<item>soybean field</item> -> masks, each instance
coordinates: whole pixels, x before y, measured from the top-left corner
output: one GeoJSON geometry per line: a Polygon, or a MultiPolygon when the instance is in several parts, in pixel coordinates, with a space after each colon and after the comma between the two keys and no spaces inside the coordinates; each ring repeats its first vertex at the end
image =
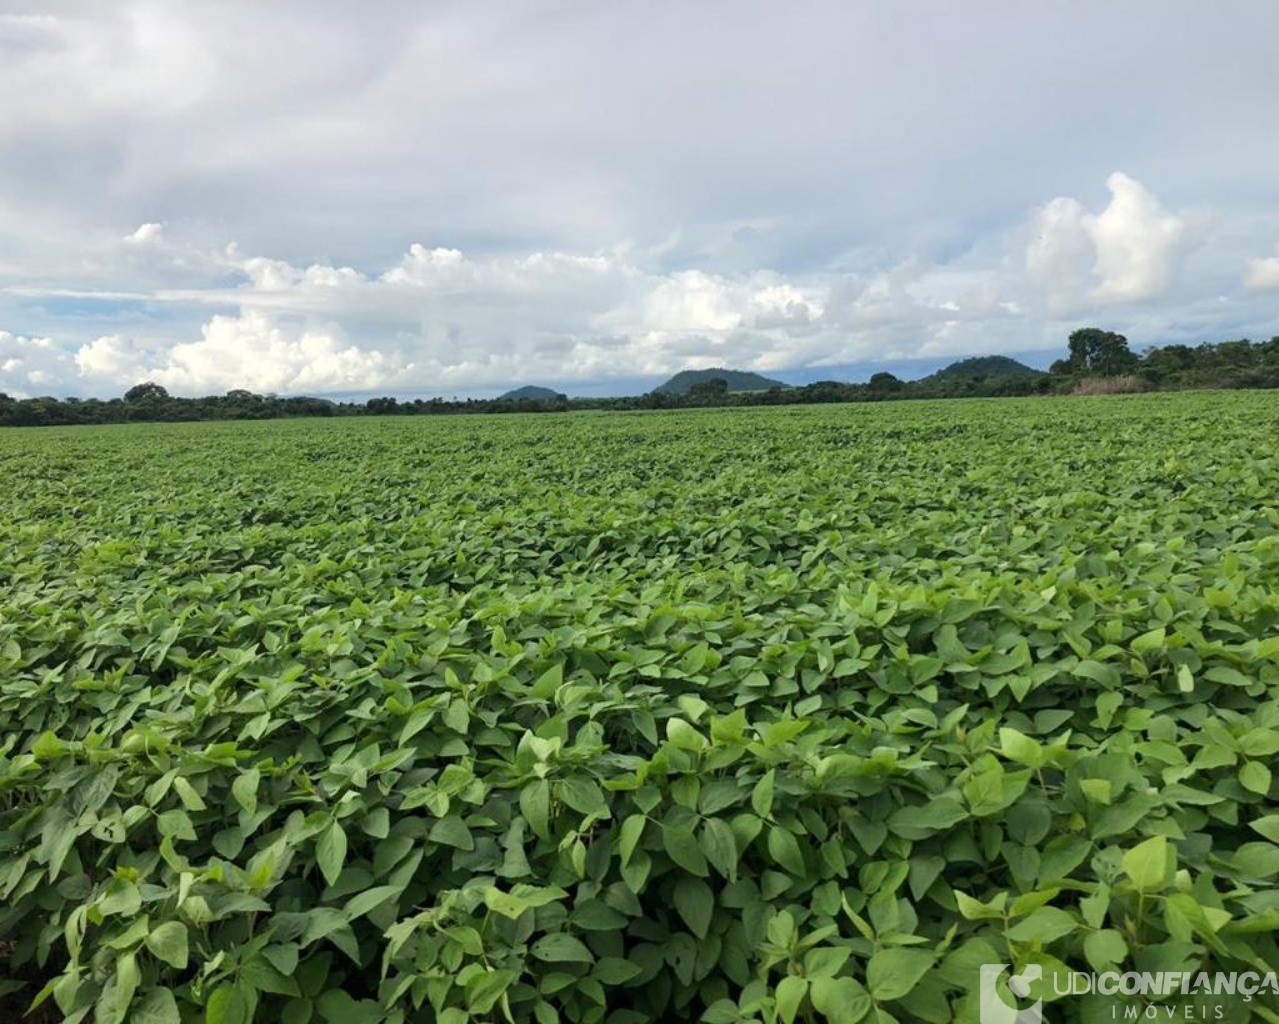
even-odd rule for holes
{"type": "MultiPolygon", "coordinates": [[[[1279,970],[1279,794],[1271,769],[1279,747],[1279,400],[1257,391],[1098,398],[923,402],[713,411],[127,425],[0,433],[0,1016],[101,1024],[406,1024],[410,1022],[978,1022],[980,965],[1037,966],[1048,1020],[1109,1020],[1122,997],[1061,996],[1053,985],[1072,971],[1279,970]]],[[[1225,1016],[1171,1018],[1279,1021],[1279,997],[1225,1003],[1225,1016]]],[[[1143,995],[1127,1007],[1202,1011],[1207,997],[1143,995]]]]}

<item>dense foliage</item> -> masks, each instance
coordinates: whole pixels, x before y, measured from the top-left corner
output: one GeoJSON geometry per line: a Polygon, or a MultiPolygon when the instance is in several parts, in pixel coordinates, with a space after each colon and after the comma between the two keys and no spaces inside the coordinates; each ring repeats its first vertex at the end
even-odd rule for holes
{"type": "MultiPolygon", "coordinates": [[[[1049,402],[904,403],[782,410],[452,419],[325,420],[5,432],[0,449],[0,821],[0,977],[76,1022],[610,1021],[975,1021],[980,963],[1041,964],[1047,993],[1065,969],[1277,969],[1279,809],[1269,761],[1279,749],[1279,408],[1263,393],[1201,393],[1049,402]]],[[[1227,1020],[1278,1019],[1273,999],[1226,1003],[1227,1020]]],[[[1097,1019],[1082,996],[1050,1003],[1051,1020],[1097,1019]]]]}

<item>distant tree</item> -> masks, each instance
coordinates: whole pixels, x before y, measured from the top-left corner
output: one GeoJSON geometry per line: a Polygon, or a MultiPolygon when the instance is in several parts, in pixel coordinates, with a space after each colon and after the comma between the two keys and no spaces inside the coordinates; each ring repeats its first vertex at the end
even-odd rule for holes
{"type": "Polygon", "coordinates": [[[1126,339],[1122,335],[1112,334],[1100,346],[1094,356],[1092,370],[1102,376],[1118,376],[1131,373],[1139,363],[1138,357],[1129,349],[1126,339]]]}
{"type": "Polygon", "coordinates": [[[868,382],[868,386],[871,391],[879,393],[901,391],[906,384],[890,372],[877,372],[871,376],[868,382]]]}
{"type": "Polygon", "coordinates": [[[1115,376],[1133,372],[1139,364],[1138,357],[1130,351],[1126,337],[1120,334],[1093,328],[1083,328],[1072,332],[1068,339],[1069,351],[1069,364],[1072,372],[1079,374],[1090,374],[1098,376],[1115,376]]]}
{"type": "Polygon", "coordinates": [[[1250,340],[1245,339],[1234,341],[1221,342],[1216,347],[1218,360],[1225,365],[1233,367],[1241,367],[1251,365],[1255,357],[1254,348],[1250,340]]]}
{"type": "Polygon", "coordinates": [[[782,392],[782,396],[792,399],[796,398],[806,403],[830,403],[853,400],[862,389],[858,386],[832,380],[821,380],[809,384],[798,390],[797,394],[793,395],[782,392]]]}
{"type": "Polygon", "coordinates": [[[129,403],[146,402],[156,402],[168,400],[169,395],[166,389],[161,385],[148,381],[136,385],[128,390],[124,396],[124,400],[129,403]]]}
{"type": "Polygon", "coordinates": [[[1083,373],[1087,371],[1091,352],[1091,347],[1093,335],[1104,333],[1090,328],[1088,329],[1077,329],[1070,334],[1068,340],[1068,353],[1067,362],[1072,372],[1083,373]]]}
{"type": "Polygon", "coordinates": [[[692,384],[689,390],[690,398],[696,401],[713,400],[722,398],[728,395],[729,391],[728,381],[723,378],[716,377],[692,384]]]}

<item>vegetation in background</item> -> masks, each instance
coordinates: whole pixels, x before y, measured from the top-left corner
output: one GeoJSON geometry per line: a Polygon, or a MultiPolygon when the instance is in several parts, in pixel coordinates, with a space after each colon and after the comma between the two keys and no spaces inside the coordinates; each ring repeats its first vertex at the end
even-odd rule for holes
{"type": "Polygon", "coordinates": [[[1151,390],[1150,386],[1142,378],[1132,375],[1123,376],[1104,376],[1084,377],[1078,380],[1072,392],[1073,395],[1100,395],[1133,394],[1151,390]]]}
{"type": "Polygon", "coordinates": [[[567,403],[567,396],[551,389],[534,385],[526,385],[507,392],[500,396],[498,400],[507,402],[532,401],[547,403],[567,403]]]}
{"type": "MultiPolygon", "coordinates": [[[[1273,971],[1279,966],[1279,809],[1271,765],[1279,747],[1279,407],[1266,395],[1202,393],[1103,400],[924,403],[650,416],[393,419],[129,427],[0,435],[0,895],[0,993],[94,1023],[654,1022],[975,1021],[980,963],[1039,964],[1050,1001],[1066,970],[1273,971]]],[[[1050,1020],[1111,1019],[1110,1009],[1078,996],[1050,1003],[1050,1020]]],[[[1226,1020],[1277,1019],[1274,999],[1225,1000],[1226,1020]]]]}
{"type": "Polygon", "coordinates": [[[373,415],[444,415],[478,413],[547,412],[594,409],[619,411],[729,406],[824,404],[910,398],[1010,397],[1035,395],[1128,393],[1133,391],[1232,388],[1271,388],[1279,386],[1279,336],[1261,344],[1245,340],[1195,346],[1175,345],[1149,349],[1140,358],[1131,352],[1123,335],[1087,327],[1070,334],[1068,358],[1055,362],[1047,375],[1001,355],[963,359],[927,377],[908,383],[887,372],[875,373],[865,385],[826,380],[793,388],[752,373],[722,369],[682,371],[646,395],[610,398],[570,398],[546,388],[526,385],[494,399],[465,400],[373,398],[363,403],[335,402],[321,398],[261,396],[239,388],[224,395],[190,399],[171,397],[162,386],[149,381],[133,387],[119,400],[37,398],[16,400],[0,392],[0,426],[63,425],[144,421],[179,421],[373,415]],[[1118,385],[1110,379],[1127,376],[1132,380],[1118,385]]]}
{"type": "Polygon", "coordinates": [[[722,368],[705,369],[680,371],[654,390],[665,395],[683,395],[692,392],[699,386],[710,385],[715,390],[725,393],[768,391],[773,388],[786,388],[785,383],[755,373],[722,368]],[[717,380],[723,383],[722,389],[716,384],[717,380]]]}
{"type": "Polygon", "coordinates": [[[973,357],[959,360],[938,371],[932,376],[936,379],[984,377],[1034,377],[1042,375],[1043,371],[1038,370],[1009,357],[994,355],[996,356],[973,357]]]}
{"type": "Polygon", "coordinates": [[[1130,350],[1126,338],[1118,333],[1091,328],[1075,330],[1068,338],[1069,354],[1066,360],[1053,364],[1052,372],[1080,377],[1116,377],[1133,373],[1141,362],[1130,350]]]}

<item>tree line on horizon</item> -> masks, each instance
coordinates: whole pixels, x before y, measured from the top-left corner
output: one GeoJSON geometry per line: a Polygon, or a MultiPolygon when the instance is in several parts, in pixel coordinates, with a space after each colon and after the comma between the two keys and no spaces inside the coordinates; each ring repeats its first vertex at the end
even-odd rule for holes
{"type": "Polygon", "coordinates": [[[725,379],[716,377],[693,384],[686,393],[672,393],[657,389],[642,395],[598,398],[571,398],[421,399],[372,398],[364,402],[339,402],[317,397],[262,395],[238,388],[215,396],[185,398],[172,396],[159,384],[143,381],[113,400],[43,397],[16,399],[0,391],[0,426],[42,426],[155,421],[236,420],[374,415],[432,415],[538,412],[598,409],[616,411],[734,406],[791,405],[932,398],[1003,397],[1197,389],[1262,389],[1279,387],[1279,335],[1261,343],[1243,339],[1193,345],[1169,344],[1133,353],[1124,335],[1091,327],[1076,330],[1069,336],[1067,354],[1044,373],[999,357],[968,358],[920,380],[906,381],[886,372],[875,373],[865,384],[822,380],[807,385],[746,392],[731,392],[725,379]]]}

